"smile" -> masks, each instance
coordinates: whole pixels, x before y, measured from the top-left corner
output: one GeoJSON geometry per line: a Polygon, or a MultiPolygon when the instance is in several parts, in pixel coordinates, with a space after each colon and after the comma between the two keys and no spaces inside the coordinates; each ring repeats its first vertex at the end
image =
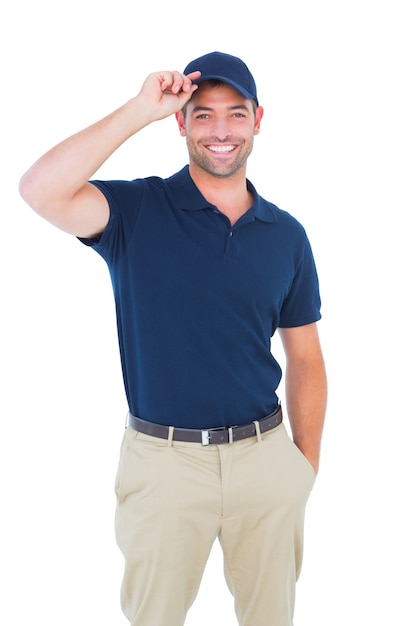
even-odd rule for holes
{"type": "Polygon", "coordinates": [[[232,151],[237,147],[234,145],[209,145],[208,144],[207,149],[213,152],[220,153],[227,153],[232,151]]]}

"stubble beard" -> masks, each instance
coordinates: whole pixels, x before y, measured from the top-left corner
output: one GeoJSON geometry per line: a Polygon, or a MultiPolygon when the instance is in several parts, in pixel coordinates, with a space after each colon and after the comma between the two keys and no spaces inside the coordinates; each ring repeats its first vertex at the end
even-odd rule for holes
{"type": "MultiPolygon", "coordinates": [[[[233,177],[237,173],[246,166],[247,159],[252,151],[253,145],[253,141],[245,145],[243,149],[237,157],[229,163],[222,163],[220,159],[216,162],[214,152],[212,158],[211,153],[205,154],[206,148],[202,147],[191,140],[187,136],[187,146],[191,162],[196,166],[208,174],[216,178],[220,178],[224,179],[233,177]]],[[[239,145],[238,150],[241,150],[241,145],[239,145]]],[[[226,143],[232,143],[229,141],[226,143]]]]}

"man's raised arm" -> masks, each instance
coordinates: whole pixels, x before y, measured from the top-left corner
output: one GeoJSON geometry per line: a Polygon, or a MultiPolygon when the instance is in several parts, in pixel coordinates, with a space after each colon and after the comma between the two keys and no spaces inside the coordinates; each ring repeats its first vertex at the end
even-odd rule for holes
{"type": "Polygon", "coordinates": [[[59,228],[71,234],[81,237],[90,237],[102,233],[106,226],[109,218],[109,209],[106,199],[99,190],[88,182],[101,165],[130,137],[152,122],[166,117],[180,110],[191,97],[197,86],[192,84],[192,80],[200,75],[198,71],[186,76],[178,72],[166,71],[150,74],[143,84],[139,94],[108,116],[65,140],[50,150],[37,161],[21,178],[19,189],[22,197],[36,212],[59,228]]]}

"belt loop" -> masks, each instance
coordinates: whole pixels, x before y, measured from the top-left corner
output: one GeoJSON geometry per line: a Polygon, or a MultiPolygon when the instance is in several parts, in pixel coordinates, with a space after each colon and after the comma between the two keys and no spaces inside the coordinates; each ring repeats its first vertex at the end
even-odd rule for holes
{"type": "Polygon", "coordinates": [[[173,443],[174,426],[169,426],[169,430],[167,444],[168,447],[172,447],[173,443]]]}
{"type": "Polygon", "coordinates": [[[262,438],[260,428],[259,421],[254,421],[256,432],[258,442],[260,443],[262,442],[262,438]]]}
{"type": "Polygon", "coordinates": [[[125,424],[125,429],[127,429],[129,424],[130,412],[129,410],[126,415],[125,424]]]}

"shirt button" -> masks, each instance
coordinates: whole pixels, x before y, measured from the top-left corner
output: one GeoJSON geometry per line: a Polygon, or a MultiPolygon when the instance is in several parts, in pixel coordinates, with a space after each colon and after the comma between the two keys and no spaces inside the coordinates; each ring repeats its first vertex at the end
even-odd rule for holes
{"type": "Polygon", "coordinates": [[[229,237],[232,237],[233,236],[233,232],[231,231],[230,230],[229,237]]]}

